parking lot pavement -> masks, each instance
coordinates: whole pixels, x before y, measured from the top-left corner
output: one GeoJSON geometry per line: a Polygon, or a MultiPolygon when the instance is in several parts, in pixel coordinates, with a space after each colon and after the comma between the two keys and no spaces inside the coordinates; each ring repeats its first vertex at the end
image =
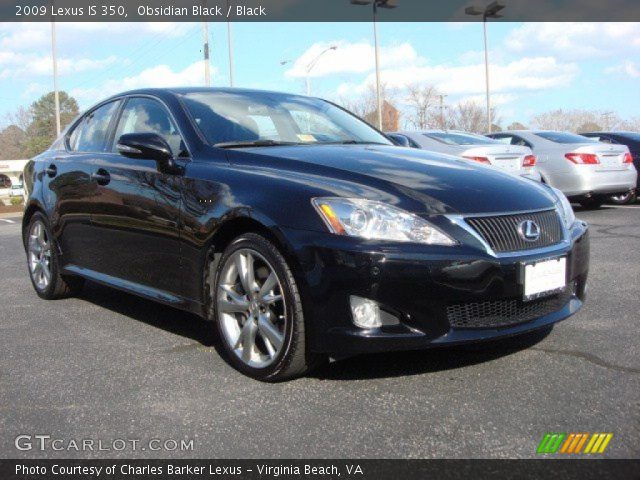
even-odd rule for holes
{"type": "Polygon", "coordinates": [[[534,457],[537,444],[546,432],[613,432],[606,457],[640,457],[640,294],[640,207],[604,209],[576,214],[591,224],[592,252],[588,302],[580,313],[556,326],[550,333],[478,347],[371,355],[332,363],[309,378],[274,385],[258,383],[235,372],[219,357],[210,325],[192,316],[96,285],[88,285],[80,298],[46,302],[36,297],[29,282],[19,236],[19,224],[0,222],[1,305],[0,326],[0,457],[281,457],[418,457],[534,457]],[[110,447],[114,439],[194,439],[192,452],[114,451],[16,451],[13,439],[20,434],[44,434],[63,439],[101,439],[110,447]]]}

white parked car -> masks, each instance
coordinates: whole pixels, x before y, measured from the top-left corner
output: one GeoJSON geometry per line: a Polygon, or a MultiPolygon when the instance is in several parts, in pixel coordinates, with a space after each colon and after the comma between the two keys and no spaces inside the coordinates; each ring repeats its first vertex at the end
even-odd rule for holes
{"type": "Polygon", "coordinates": [[[9,194],[10,197],[24,197],[24,188],[22,184],[14,184],[16,185],[12,185],[9,194]]]}
{"type": "Polygon", "coordinates": [[[458,156],[467,159],[490,165],[505,172],[540,181],[541,177],[536,167],[536,159],[531,149],[524,146],[508,145],[498,141],[490,139],[484,136],[458,131],[430,130],[426,131],[402,131],[389,134],[393,139],[399,136],[405,137],[411,147],[458,156]]]}
{"type": "Polygon", "coordinates": [[[625,145],[601,143],[594,139],[567,132],[543,131],[532,131],[509,131],[491,134],[488,136],[511,145],[523,145],[532,149],[538,160],[537,164],[544,182],[560,190],[570,199],[578,202],[585,208],[593,209],[598,208],[612,195],[625,194],[636,187],[637,175],[629,149],[625,145]]]}

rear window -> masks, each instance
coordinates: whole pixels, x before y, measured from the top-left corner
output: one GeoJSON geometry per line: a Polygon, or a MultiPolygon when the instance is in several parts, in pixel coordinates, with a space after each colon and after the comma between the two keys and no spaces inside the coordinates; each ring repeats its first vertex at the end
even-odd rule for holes
{"type": "Polygon", "coordinates": [[[500,142],[483,136],[471,134],[451,132],[430,132],[424,134],[425,136],[442,142],[448,145],[472,145],[495,144],[500,142]]]}
{"type": "Polygon", "coordinates": [[[598,140],[580,135],[570,133],[566,132],[535,132],[535,135],[545,139],[556,143],[565,144],[588,143],[597,143],[598,140]]]}

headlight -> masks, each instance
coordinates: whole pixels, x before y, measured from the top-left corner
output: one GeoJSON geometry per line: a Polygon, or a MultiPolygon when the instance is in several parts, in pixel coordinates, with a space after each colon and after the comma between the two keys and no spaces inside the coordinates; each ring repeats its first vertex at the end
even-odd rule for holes
{"type": "Polygon", "coordinates": [[[553,187],[548,187],[552,189],[558,200],[556,204],[556,208],[562,219],[567,229],[571,228],[576,220],[574,212],[572,207],[566,196],[559,190],[553,187]]]}
{"type": "Polygon", "coordinates": [[[419,217],[395,207],[379,202],[360,199],[342,198],[314,198],[312,203],[332,233],[370,239],[404,242],[413,242],[434,245],[454,246],[457,242],[433,225],[419,217]]]}

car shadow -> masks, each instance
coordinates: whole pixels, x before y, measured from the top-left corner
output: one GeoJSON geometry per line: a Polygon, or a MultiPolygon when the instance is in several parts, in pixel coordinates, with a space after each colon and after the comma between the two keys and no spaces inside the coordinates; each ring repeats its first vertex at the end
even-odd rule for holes
{"type": "Polygon", "coordinates": [[[530,348],[544,339],[551,331],[553,327],[548,327],[541,330],[503,339],[464,345],[445,347],[439,347],[416,351],[394,352],[371,354],[363,355],[326,364],[311,374],[316,378],[326,380],[354,380],[383,378],[415,375],[452,370],[490,361],[530,348]]]}
{"type": "MultiPolygon", "coordinates": [[[[539,331],[499,340],[454,347],[440,347],[417,351],[395,352],[362,355],[324,364],[310,373],[311,377],[323,380],[350,380],[369,379],[415,375],[456,369],[486,362],[509,355],[528,348],[543,340],[552,329],[548,328],[539,331]]],[[[213,347],[220,355],[224,357],[217,332],[213,324],[204,320],[196,315],[88,281],[79,298],[101,307],[176,335],[190,339],[206,347],[213,347]]]]}
{"type": "Polygon", "coordinates": [[[195,341],[206,347],[217,347],[218,338],[213,324],[204,320],[199,316],[168,306],[89,281],[87,281],[79,297],[98,306],[166,331],[195,341]]]}

